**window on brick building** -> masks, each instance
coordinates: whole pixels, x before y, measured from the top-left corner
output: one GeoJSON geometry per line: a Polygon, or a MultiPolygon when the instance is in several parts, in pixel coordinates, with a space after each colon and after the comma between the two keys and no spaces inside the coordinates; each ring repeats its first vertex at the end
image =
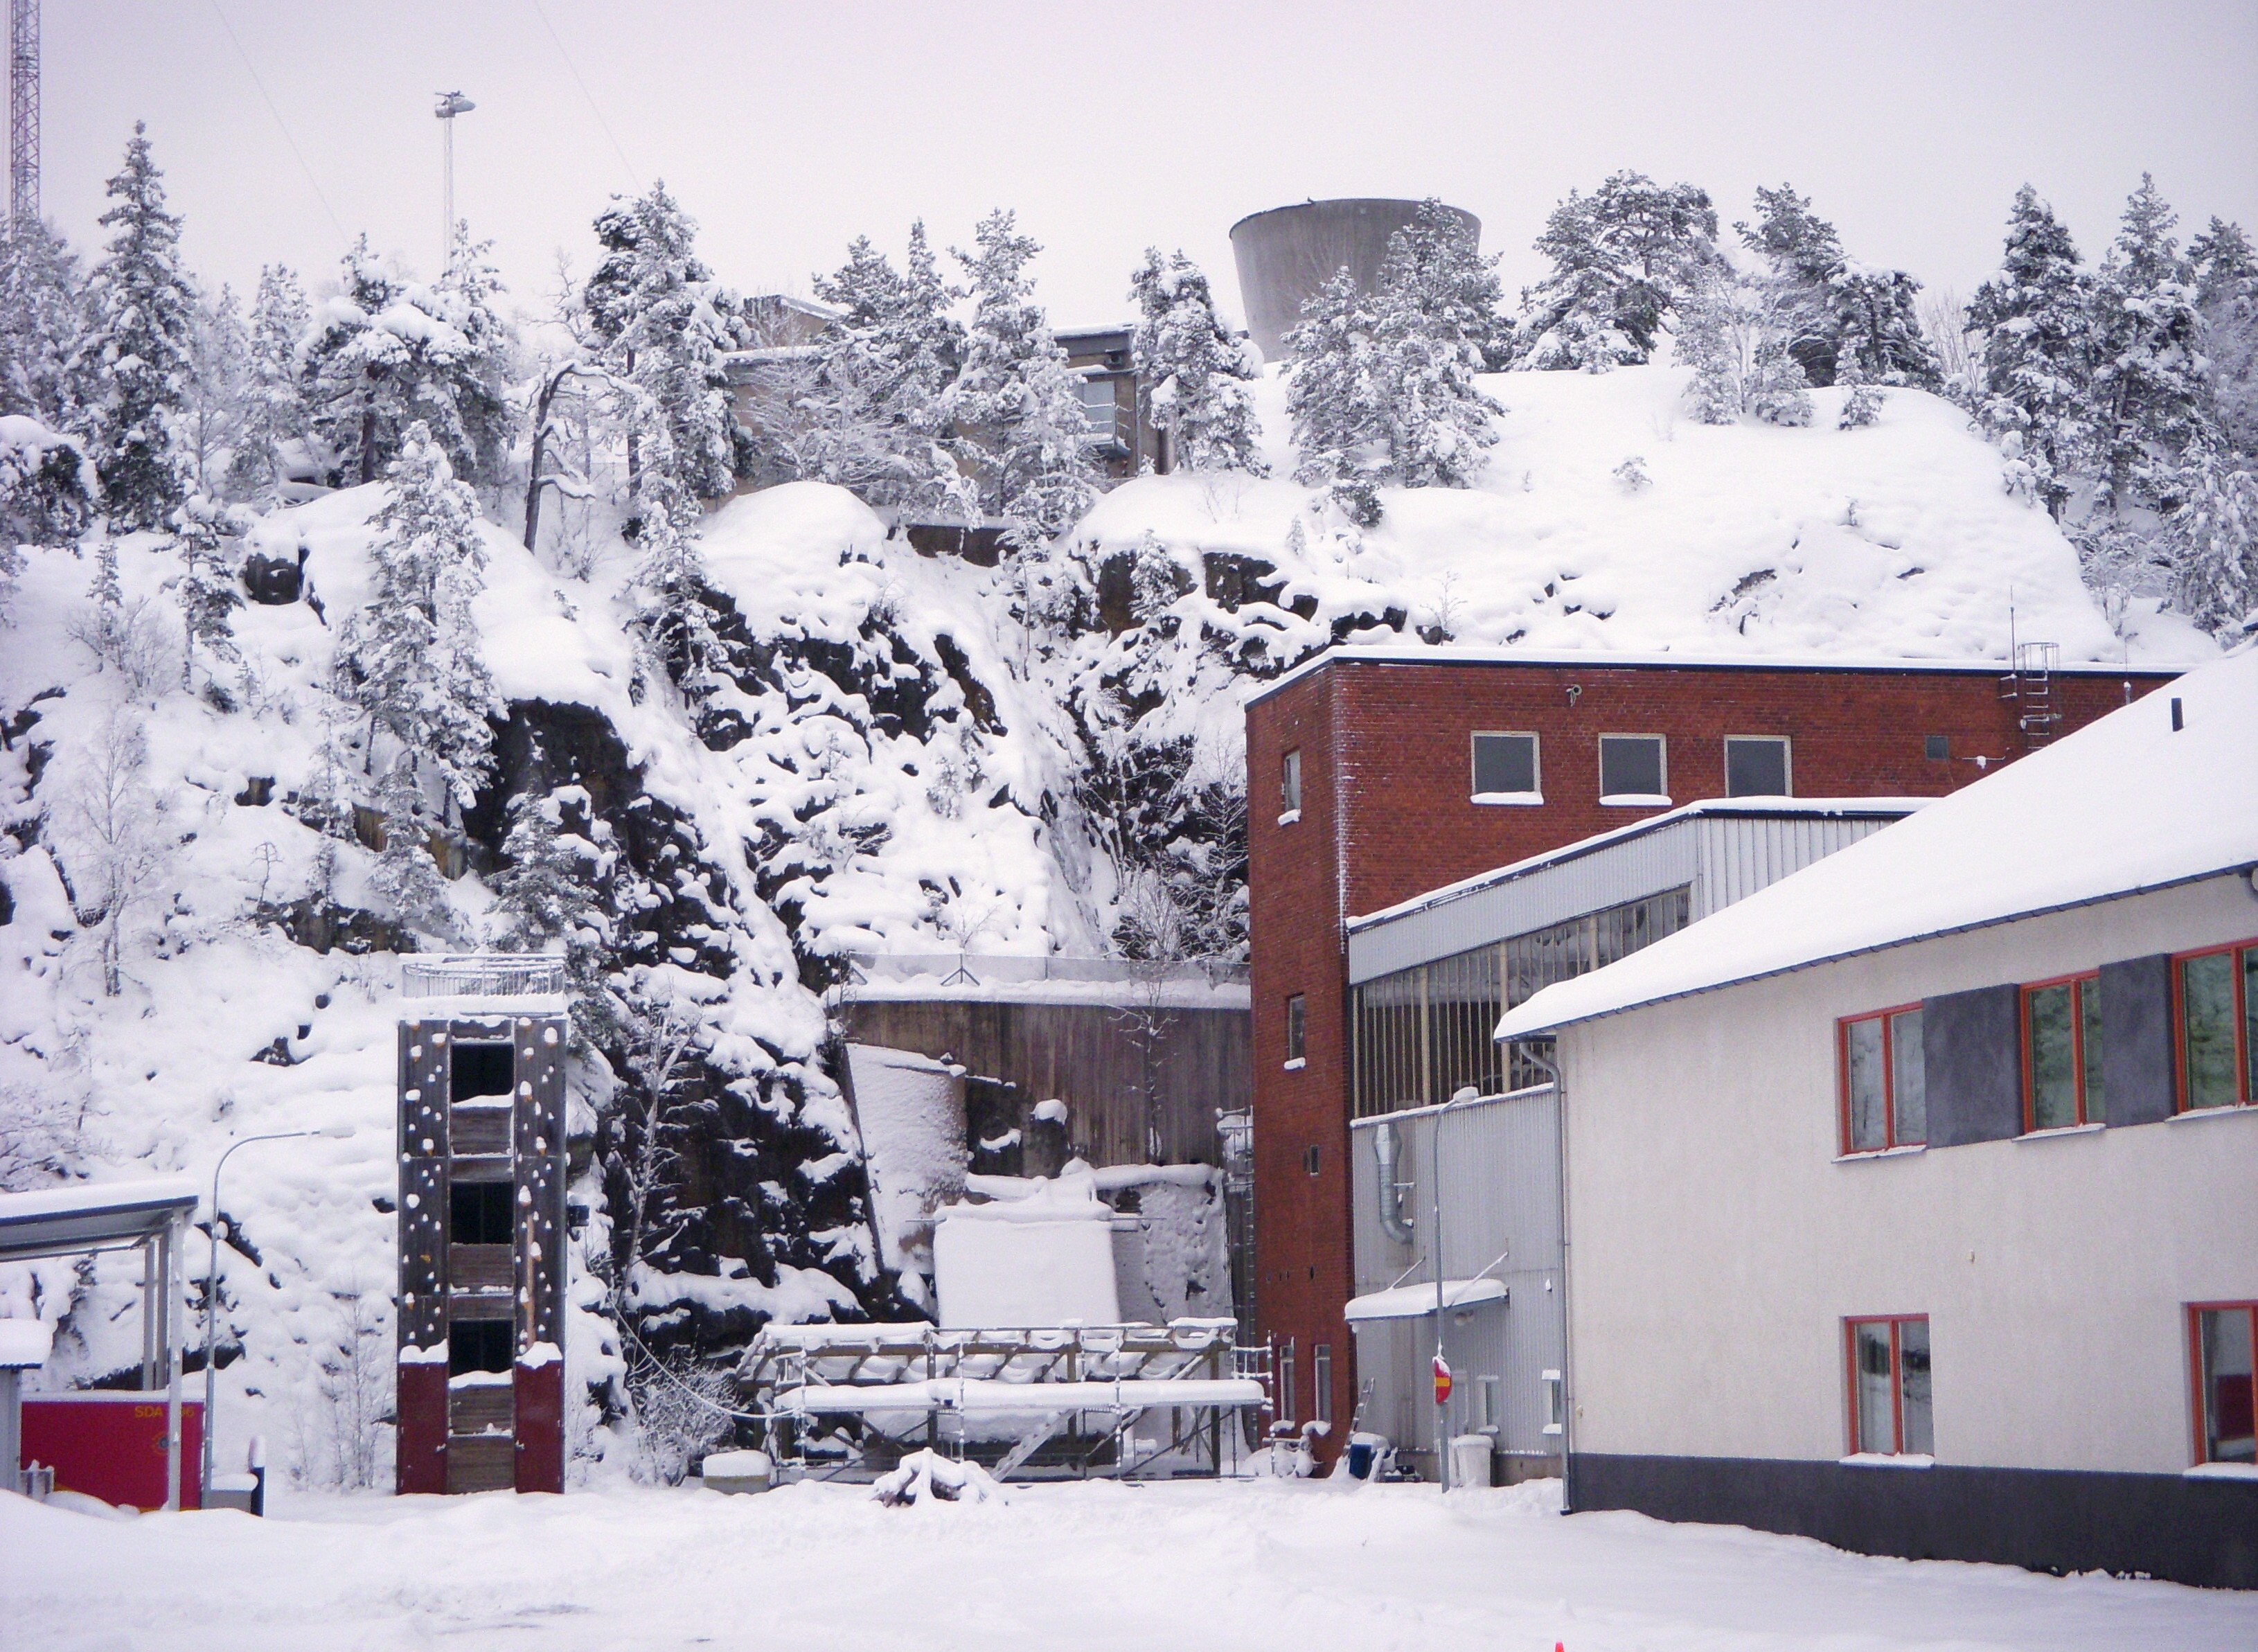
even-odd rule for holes
{"type": "Polygon", "coordinates": [[[1851,1445],[1854,1452],[1869,1455],[1932,1455],[1934,1450],[1929,1329],[1927,1315],[1894,1315],[1845,1322],[1850,1369],[1851,1445]]]}
{"type": "Polygon", "coordinates": [[[1924,737],[1924,755],[1926,759],[1935,761],[1948,761],[1950,756],[1950,744],[1949,737],[1944,735],[1931,734],[1924,737]]]}
{"type": "Polygon", "coordinates": [[[1472,797],[1476,803],[1541,804],[1537,735],[1528,733],[1477,733],[1472,735],[1472,797]]]}
{"type": "Polygon", "coordinates": [[[1603,735],[1600,736],[1601,802],[1606,804],[1668,805],[1665,742],[1662,735],[1603,735]]]}
{"type": "Polygon", "coordinates": [[[2026,1129],[2035,1131],[2102,1122],[2105,1117],[2101,1077],[2100,982],[2097,973],[2025,988],[2021,993],[2026,1129]]]}
{"type": "Polygon", "coordinates": [[[1298,818],[1302,805],[1302,755],[1297,748],[1284,753],[1282,760],[1280,790],[1281,825],[1298,818]]]}
{"type": "Polygon", "coordinates": [[[1320,1145],[1311,1144],[1305,1146],[1303,1159],[1305,1173],[1312,1178],[1320,1174],[1321,1164],[1320,1145]]]}
{"type": "Polygon", "coordinates": [[[1750,797],[1785,797],[1793,795],[1790,743],[1786,737],[1763,736],[1736,736],[1725,739],[1726,795],[1729,798],[1750,797]]]}
{"type": "Polygon", "coordinates": [[[1921,1006],[1913,1005],[1843,1019],[1837,1025],[1843,1151],[1848,1154],[1924,1144],[1926,1139],[1925,1072],[1921,1006]]]}
{"type": "Polygon", "coordinates": [[[2258,940],[2180,957],[2174,963],[2182,1109],[2190,1111],[2258,1103],[2258,940]]]}
{"type": "Polygon", "coordinates": [[[1330,1425],[1332,1420],[1332,1368],[1331,1348],[1329,1344],[1321,1343],[1312,1345],[1312,1399],[1315,1421],[1330,1425]]]}
{"type": "Polygon", "coordinates": [[[1306,999],[1303,994],[1293,994],[1286,1000],[1286,1059],[1289,1064],[1298,1064],[1306,1060],[1306,999]]]}
{"type": "Polygon", "coordinates": [[[2198,1462],[2258,1464],[2258,1303],[2198,1304],[2190,1309],[2190,1328],[2198,1389],[2196,1410],[2198,1462]]]}

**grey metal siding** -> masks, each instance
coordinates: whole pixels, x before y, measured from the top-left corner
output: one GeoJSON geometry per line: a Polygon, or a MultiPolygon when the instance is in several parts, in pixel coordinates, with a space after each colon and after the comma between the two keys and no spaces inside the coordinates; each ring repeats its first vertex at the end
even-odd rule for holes
{"type": "Polygon", "coordinates": [[[2019,987],[2011,984],[1933,997],[1923,1003],[1923,1063],[1929,1145],[1942,1147],[2011,1138],[2023,1133],[2023,1109],[2019,987]]]}
{"type": "Polygon", "coordinates": [[[2107,1124],[2115,1126],[2159,1122],[2174,1113],[2176,1098],[2169,956],[2161,954],[2102,965],[2100,975],[2102,1031],[2103,1106],[2107,1124]]]}
{"type": "Polygon", "coordinates": [[[1892,822],[1881,819],[1797,816],[1700,818],[1686,824],[1701,828],[1693,836],[1696,849],[1693,916],[1696,921],[1869,835],[1892,822]]]}
{"type": "MultiPolygon", "coordinates": [[[[1431,1110],[1359,1123],[1352,1131],[1354,1287],[1360,1295],[1395,1286],[1433,1282],[1434,1131],[1440,1119],[1444,1278],[1464,1279],[1485,1273],[1508,1286],[1508,1302],[1448,1316],[1444,1351],[1457,1377],[1451,1427],[1455,1433],[1472,1425],[1482,1376],[1498,1378],[1498,1449],[1515,1453],[1557,1453],[1560,1437],[1544,1433],[1548,1416],[1543,1372],[1561,1369],[1565,1348],[1556,1097],[1550,1088],[1494,1098],[1444,1114],[1431,1110]],[[1380,1223],[1374,1132],[1384,1122],[1397,1131],[1397,1180],[1412,1184],[1404,1198],[1414,1236],[1409,1244],[1389,1238],[1380,1223]]],[[[1433,1316],[1367,1325],[1356,1331],[1364,1427],[1418,1450],[1431,1445],[1433,1413],[1427,1365],[1433,1351],[1433,1316]]]]}

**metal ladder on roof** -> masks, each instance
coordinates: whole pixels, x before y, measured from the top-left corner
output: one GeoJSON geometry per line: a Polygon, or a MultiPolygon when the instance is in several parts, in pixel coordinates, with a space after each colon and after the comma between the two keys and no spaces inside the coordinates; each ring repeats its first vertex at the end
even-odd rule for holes
{"type": "Polygon", "coordinates": [[[2000,699],[2015,705],[2018,724],[2027,748],[2045,745],[2054,738],[2063,715],[2052,691],[2052,679],[2059,669],[2059,644],[2035,641],[2014,645],[2011,672],[2000,677],[2000,699]]]}

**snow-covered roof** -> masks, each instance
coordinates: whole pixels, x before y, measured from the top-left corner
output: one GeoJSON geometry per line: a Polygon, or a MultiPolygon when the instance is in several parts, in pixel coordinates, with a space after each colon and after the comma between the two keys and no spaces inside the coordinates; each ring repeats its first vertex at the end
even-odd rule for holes
{"type": "MultiPolygon", "coordinates": [[[[1247,698],[1251,705],[1327,666],[1343,663],[1564,667],[1588,669],[1662,667],[1683,670],[1724,670],[2006,673],[2010,668],[2005,659],[1904,657],[1793,653],[1769,656],[1662,649],[1606,650],[1598,648],[1566,650],[1507,647],[1431,646],[1417,643],[1347,642],[1329,647],[1266,684],[1247,698]]],[[[2176,664],[2068,662],[2051,668],[2058,673],[2102,677],[2171,675],[2193,660],[2176,664]]]]}
{"type": "Polygon", "coordinates": [[[0,1195],[0,1261],[138,1243],[195,1206],[199,1196],[195,1183],[188,1177],[163,1177],[86,1182],[25,1193],[0,1195]]]}
{"type": "Polygon", "coordinates": [[[1348,918],[1346,926],[1352,933],[1393,921],[1600,851],[1688,819],[1723,817],[1774,819],[1899,819],[1935,801],[1926,798],[1887,797],[1850,798],[1750,798],[1699,800],[1424,892],[1373,913],[1348,918]]]}
{"type": "MultiPolygon", "coordinates": [[[[1433,1280],[1423,1283],[1395,1287],[1354,1297],[1346,1305],[1345,1318],[1352,1323],[1430,1316],[1437,1312],[1438,1293],[1433,1280]]],[[[1508,1299],[1508,1287],[1499,1280],[1485,1277],[1469,1280],[1447,1280],[1443,1286],[1444,1308],[1452,1310],[1508,1299]]]]}
{"type": "Polygon", "coordinates": [[[2134,894],[2258,865],[2258,648],[2215,663],[1878,833],[1605,968],[1549,987],[1502,1017],[1498,1038],[1523,1038],[1626,1010],[1928,938],[2134,894]]]}

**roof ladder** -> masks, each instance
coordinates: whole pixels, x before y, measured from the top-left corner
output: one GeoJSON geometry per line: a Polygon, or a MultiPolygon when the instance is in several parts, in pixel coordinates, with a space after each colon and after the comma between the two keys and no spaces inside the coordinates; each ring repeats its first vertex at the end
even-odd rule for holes
{"type": "Polygon", "coordinates": [[[2014,645],[2012,671],[2000,678],[2000,699],[2015,705],[2019,726],[2027,749],[2049,743],[2063,717],[2052,691],[2052,679],[2059,669],[2059,644],[2036,642],[2014,645]]]}

